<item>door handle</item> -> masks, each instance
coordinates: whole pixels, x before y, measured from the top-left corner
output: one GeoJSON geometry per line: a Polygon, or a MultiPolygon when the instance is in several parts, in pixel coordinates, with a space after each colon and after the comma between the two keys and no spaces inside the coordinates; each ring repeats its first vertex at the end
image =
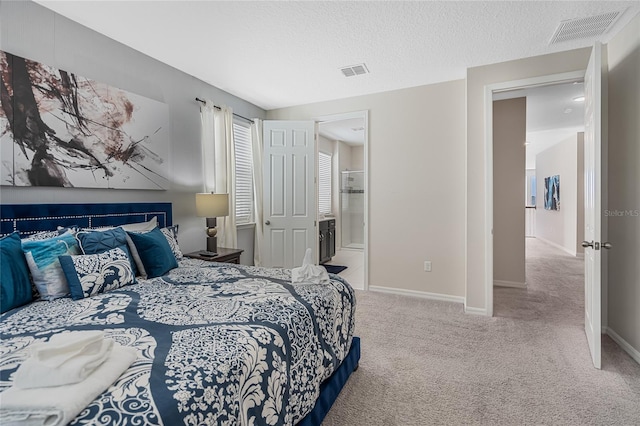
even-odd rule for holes
{"type": "Polygon", "coordinates": [[[613,247],[611,243],[609,242],[605,242],[601,244],[601,247],[604,249],[611,249],[613,247]]]}
{"type": "Polygon", "coordinates": [[[581,243],[582,247],[586,248],[590,247],[592,248],[594,247],[593,240],[592,242],[584,241],[581,243]]]}
{"type": "Polygon", "coordinates": [[[270,225],[271,224],[269,220],[268,219],[265,223],[265,225],[270,225]]]}

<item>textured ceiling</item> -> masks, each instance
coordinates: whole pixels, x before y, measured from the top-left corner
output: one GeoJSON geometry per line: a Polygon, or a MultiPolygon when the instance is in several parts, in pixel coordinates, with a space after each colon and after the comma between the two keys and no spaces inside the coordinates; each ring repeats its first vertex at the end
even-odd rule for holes
{"type": "Polygon", "coordinates": [[[598,39],[604,43],[640,11],[638,1],[609,1],[589,2],[575,1],[451,2],[419,1],[347,2],[304,1],[300,2],[272,1],[44,1],[37,2],[73,20],[265,109],[270,109],[367,94],[464,78],[465,68],[588,46],[596,40],[591,38],[549,45],[549,41],[560,21],[627,9],[612,30],[598,39]],[[341,67],[365,62],[371,74],[345,78],[340,71],[341,67]]]}

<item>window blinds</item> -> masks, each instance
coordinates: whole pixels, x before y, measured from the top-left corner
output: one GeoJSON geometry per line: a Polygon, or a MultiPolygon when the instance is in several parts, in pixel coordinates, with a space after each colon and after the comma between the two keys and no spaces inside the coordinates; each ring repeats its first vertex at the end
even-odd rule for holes
{"type": "Polygon", "coordinates": [[[236,224],[248,223],[252,221],[253,203],[252,155],[250,132],[250,128],[245,125],[233,122],[235,155],[235,178],[236,200],[235,204],[236,210],[236,224]]]}
{"type": "Polygon", "coordinates": [[[318,199],[319,214],[328,214],[332,213],[331,204],[331,170],[332,156],[321,152],[320,151],[318,160],[319,166],[319,176],[318,199]]]}

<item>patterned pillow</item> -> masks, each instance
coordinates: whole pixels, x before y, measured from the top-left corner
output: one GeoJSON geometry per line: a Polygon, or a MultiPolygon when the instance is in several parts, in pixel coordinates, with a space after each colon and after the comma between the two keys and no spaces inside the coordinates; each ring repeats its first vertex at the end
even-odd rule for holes
{"type": "MultiPolygon", "coordinates": [[[[134,265],[134,273],[137,276],[141,276],[144,280],[148,277],[134,243],[125,231],[127,245],[131,259],[134,265]]],[[[100,232],[111,231],[118,228],[126,230],[125,228],[131,226],[142,229],[147,227],[152,223],[157,223],[156,216],[148,222],[144,222],[141,224],[145,226],[136,226],[140,224],[136,224],[125,225],[118,227],[83,228],[77,231],[78,234],[90,232],[100,232]]],[[[132,231],[135,232],[143,232],[141,231],[132,231]]],[[[87,254],[95,254],[93,253],[84,253],[87,254]]]]}
{"type": "Polygon", "coordinates": [[[71,231],[68,231],[63,234],[53,238],[43,240],[31,241],[22,241],[22,248],[34,283],[42,299],[47,300],[52,300],[63,297],[69,294],[69,288],[66,279],[59,262],[58,257],[65,255],[75,255],[80,254],[80,249],[76,239],[71,231]]]}
{"type": "Polygon", "coordinates": [[[23,241],[37,241],[49,239],[54,238],[60,235],[65,232],[60,232],[56,230],[57,231],[48,231],[36,232],[38,233],[28,235],[21,240],[23,241]]]}
{"type": "Polygon", "coordinates": [[[184,256],[179,247],[177,238],[178,234],[179,225],[173,225],[173,226],[162,228],[161,231],[165,236],[174,255],[177,261],[184,256]]]}
{"type": "Polygon", "coordinates": [[[102,293],[135,283],[135,277],[133,273],[129,257],[122,248],[118,247],[98,254],[69,256],[60,256],[60,263],[68,282],[72,299],[77,300],[97,294],[102,293]]]}
{"type": "Polygon", "coordinates": [[[76,233],[76,238],[79,242],[83,254],[97,254],[105,252],[117,247],[121,248],[130,258],[134,275],[137,275],[137,270],[135,262],[132,258],[128,244],[128,237],[126,232],[121,228],[105,229],[87,230],[81,230],[76,233]]]}
{"type": "Polygon", "coordinates": [[[48,239],[57,237],[66,233],[66,232],[70,231],[74,234],[80,229],[76,224],[71,226],[57,226],[56,230],[50,231],[42,231],[27,235],[22,237],[22,241],[36,241],[48,239]]]}

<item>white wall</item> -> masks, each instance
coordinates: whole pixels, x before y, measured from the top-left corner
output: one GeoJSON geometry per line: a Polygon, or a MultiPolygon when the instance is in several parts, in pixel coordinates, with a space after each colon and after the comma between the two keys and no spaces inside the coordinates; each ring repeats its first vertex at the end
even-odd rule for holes
{"type": "Polygon", "coordinates": [[[325,137],[319,134],[318,139],[318,149],[319,151],[327,154],[334,155],[335,143],[335,141],[330,140],[325,137]]]}
{"type": "Polygon", "coordinates": [[[460,298],[464,297],[465,157],[465,85],[463,80],[449,82],[270,111],[267,117],[275,119],[309,119],[314,117],[365,110],[369,111],[369,260],[369,286],[443,294],[460,298]],[[423,262],[428,259],[433,261],[433,272],[423,272],[423,262]]]}
{"type": "Polygon", "coordinates": [[[237,234],[238,248],[245,250],[241,253],[240,260],[240,264],[247,265],[254,265],[254,244],[255,228],[255,224],[247,224],[245,225],[240,225],[237,230],[237,234]]]}
{"type": "Polygon", "coordinates": [[[466,198],[466,303],[468,310],[480,313],[485,312],[487,307],[485,297],[488,284],[485,259],[487,254],[485,250],[487,243],[485,231],[487,198],[485,190],[485,147],[484,143],[485,131],[484,91],[486,85],[560,73],[586,69],[590,52],[589,48],[580,49],[477,67],[467,69],[466,90],[466,198]]]}
{"type": "Polygon", "coordinates": [[[351,146],[351,170],[364,170],[364,146],[351,146]]]}
{"type": "MultiPolygon", "coordinates": [[[[540,153],[536,157],[537,202],[536,207],[536,238],[548,242],[572,255],[576,255],[577,228],[578,216],[578,134],[574,134],[540,153]],[[544,179],[555,175],[560,175],[560,210],[544,210],[544,179]]],[[[584,210],[583,204],[579,209],[584,210]]]]}
{"type": "Polygon", "coordinates": [[[352,170],[352,159],[351,155],[352,155],[351,147],[347,144],[343,142],[339,141],[337,143],[338,149],[339,167],[339,171],[352,170]]]}
{"type": "Polygon", "coordinates": [[[202,190],[199,107],[194,97],[208,98],[219,104],[229,105],[238,113],[247,117],[264,117],[264,111],[255,106],[78,24],[32,2],[13,2],[1,1],[0,6],[0,49],[5,51],[114,86],[168,104],[170,112],[170,189],[162,191],[29,187],[2,187],[0,198],[1,203],[63,203],[86,202],[90,203],[111,202],[173,202],[174,223],[180,223],[180,246],[186,252],[203,249],[205,245],[204,219],[196,217],[194,194],[202,190]]]}
{"type": "Polygon", "coordinates": [[[613,337],[635,356],[636,361],[640,362],[640,261],[640,194],[640,79],[640,16],[636,16],[608,45],[608,55],[609,73],[608,77],[609,129],[608,169],[609,175],[608,185],[609,209],[624,212],[622,216],[608,216],[608,238],[615,248],[605,252],[609,262],[608,273],[608,326],[613,337]]]}

